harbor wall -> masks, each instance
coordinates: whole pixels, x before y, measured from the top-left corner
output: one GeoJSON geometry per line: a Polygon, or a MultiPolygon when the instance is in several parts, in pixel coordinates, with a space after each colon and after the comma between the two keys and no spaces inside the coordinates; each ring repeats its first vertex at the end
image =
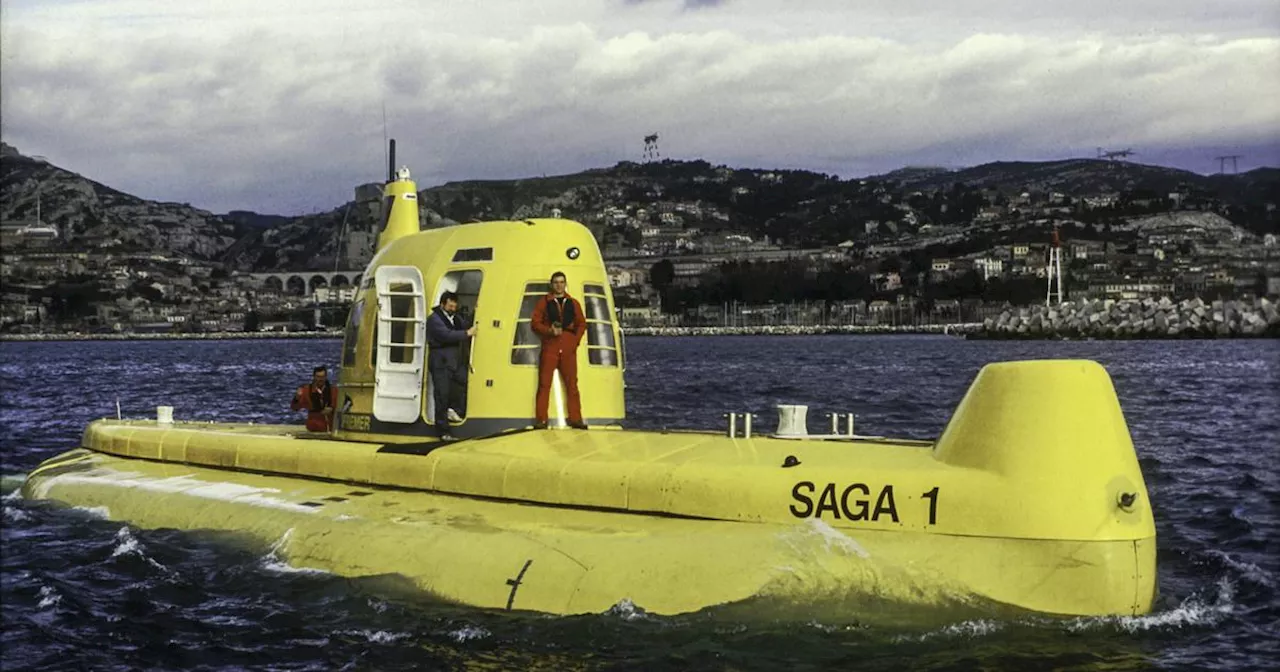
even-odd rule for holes
{"type": "Polygon", "coordinates": [[[1265,297],[1250,299],[1205,301],[1198,298],[1174,302],[1166,297],[1161,299],[1121,300],[1088,299],[1051,306],[1040,305],[1016,307],[1003,311],[999,316],[987,318],[972,337],[999,339],[1078,338],[1126,339],[1280,337],[1280,311],[1276,303],[1265,297]]]}

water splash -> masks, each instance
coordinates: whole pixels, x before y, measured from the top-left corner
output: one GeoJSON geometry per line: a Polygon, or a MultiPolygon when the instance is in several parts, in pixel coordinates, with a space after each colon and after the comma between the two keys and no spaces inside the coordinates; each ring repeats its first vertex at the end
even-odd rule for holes
{"type": "Polygon", "coordinates": [[[1216,584],[1217,591],[1212,600],[1207,602],[1200,594],[1193,594],[1172,610],[1139,616],[1114,616],[1076,619],[1068,623],[1067,629],[1072,632],[1080,632],[1102,627],[1115,627],[1129,633],[1157,630],[1180,629],[1184,627],[1215,626],[1235,610],[1235,584],[1224,576],[1216,584]]]}
{"type": "Polygon", "coordinates": [[[408,633],[390,632],[383,630],[365,630],[346,630],[340,631],[340,634],[362,637],[371,643],[384,644],[391,643],[412,636],[408,633]]]}
{"type": "Polygon", "coordinates": [[[328,575],[332,573],[324,570],[313,568],[297,567],[290,565],[284,557],[285,550],[296,528],[291,527],[282,535],[260,559],[260,567],[267,572],[282,574],[297,574],[328,575]]]}
{"type": "Polygon", "coordinates": [[[42,609],[52,608],[61,602],[62,597],[55,589],[50,586],[45,585],[40,587],[39,593],[41,598],[38,607],[42,609]]]}
{"type": "Polygon", "coordinates": [[[124,556],[134,556],[142,559],[155,568],[167,574],[172,574],[171,570],[148,555],[141,543],[132,533],[127,525],[121,528],[117,533],[115,538],[117,543],[110,557],[114,558],[124,556]]]}
{"type": "Polygon", "coordinates": [[[448,633],[453,640],[460,643],[473,640],[481,639],[490,635],[490,631],[482,627],[471,625],[467,625],[459,629],[448,633]]]}
{"type": "Polygon", "coordinates": [[[604,612],[605,615],[620,618],[625,621],[643,620],[651,618],[649,614],[642,608],[638,606],[629,598],[624,598],[604,612]]]}

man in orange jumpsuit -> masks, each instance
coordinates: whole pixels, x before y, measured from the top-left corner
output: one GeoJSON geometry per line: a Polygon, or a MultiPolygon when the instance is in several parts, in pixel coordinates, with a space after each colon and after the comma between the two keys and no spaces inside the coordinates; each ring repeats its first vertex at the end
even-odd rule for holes
{"type": "Polygon", "coordinates": [[[291,403],[291,409],[295,411],[304,409],[308,411],[306,430],[313,432],[329,432],[332,428],[332,420],[337,401],[338,389],[327,381],[327,372],[324,366],[314,367],[312,382],[297,389],[291,403]]]}
{"type": "Polygon", "coordinates": [[[537,301],[532,316],[531,327],[542,339],[537,396],[535,410],[535,429],[546,429],[548,422],[549,397],[554,374],[558,368],[566,393],[568,425],[580,429],[588,428],[582,416],[576,373],[577,365],[577,348],[586,330],[586,323],[581,304],[566,292],[567,279],[564,273],[557,271],[550,278],[551,292],[537,301]]]}

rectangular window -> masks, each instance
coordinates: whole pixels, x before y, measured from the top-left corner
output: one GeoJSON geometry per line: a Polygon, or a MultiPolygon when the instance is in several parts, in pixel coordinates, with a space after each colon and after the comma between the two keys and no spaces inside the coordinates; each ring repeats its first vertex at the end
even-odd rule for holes
{"type": "Polygon", "coordinates": [[[474,248],[460,249],[456,251],[452,259],[453,262],[488,261],[493,261],[493,248],[488,247],[486,248],[474,248]]]}
{"type": "Polygon", "coordinates": [[[347,367],[355,366],[359,337],[359,332],[365,303],[363,298],[354,304],[350,312],[344,335],[344,344],[342,366],[347,367]]]}
{"type": "Polygon", "coordinates": [[[533,330],[531,320],[533,312],[539,300],[551,290],[548,282],[528,282],[526,286],[517,318],[511,357],[511,364],[521,366],[537,366],[540,351],[541,339],[533,330]]]}
{"type": "Polygon", "coordinates": [[[391,335],[390,362],[395,363],[408,363],[413,362],[416,331],[414,321],[422,318],[415,314],[414,286],[407,283],[392,283],[389,289],[393,294],[389,297],[391,317],[400,319],[391,323],[391,335]]]}
{"type": "Polygon", "coordinates": [[[597,284],[584,284],[584,310],[587,323],[587,333],[588,361],[591,365],[618,367],[617,345],[614,332],[615,326],[612,312],[609,308],[608,298],[605,286],[597,284]]]}

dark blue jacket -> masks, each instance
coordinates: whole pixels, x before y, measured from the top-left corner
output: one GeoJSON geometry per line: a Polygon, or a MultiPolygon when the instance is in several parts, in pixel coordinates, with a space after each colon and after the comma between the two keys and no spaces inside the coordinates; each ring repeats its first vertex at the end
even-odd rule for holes
{"type": "Polygon", "coordinates": [[[427,321],[426,325],[428,345],[430,349],[430,359],[434,362],[446,361],[451,364],[456,362],[460,344],[469,339],[465,331],[471,326],[464,317],[457,313],[453,315],[452,324],[440,307],[436,305],[427,321]]]}

